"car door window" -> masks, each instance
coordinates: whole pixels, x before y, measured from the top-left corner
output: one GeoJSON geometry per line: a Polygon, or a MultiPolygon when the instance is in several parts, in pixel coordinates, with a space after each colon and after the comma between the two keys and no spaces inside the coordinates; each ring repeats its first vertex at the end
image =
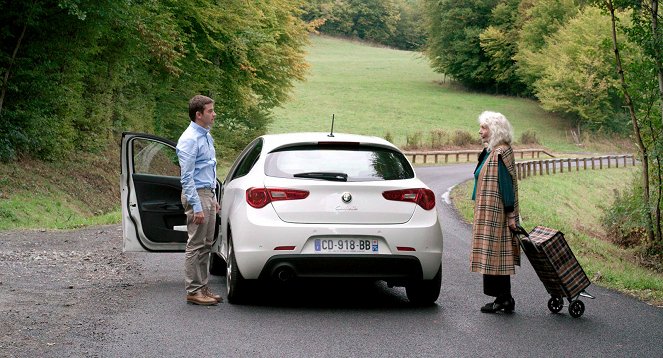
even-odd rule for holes
{"type": "Polygon", "coordinates": [[[263,144],[262,140],[258,140],[253,148],[251,148],[241,160],[237,166],[237,167],[230,179],[231,181],[237,178],[244,176],[249,173],[259,158],[262,150],[263,144]]]}
{"type": "Polygon", "coordinates": [[[162,143],[153,141],[148,139],[139,138],[134,140],[132,144],[133,148],[133,172],[136,174],[145,174],[163,176],[180,176],[180,169],[178,160],[175,149],[162,143]]]}

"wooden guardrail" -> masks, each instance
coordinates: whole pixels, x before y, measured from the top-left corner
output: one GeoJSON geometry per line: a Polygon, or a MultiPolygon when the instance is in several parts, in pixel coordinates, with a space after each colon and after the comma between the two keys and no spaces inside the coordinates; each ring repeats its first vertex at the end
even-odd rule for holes
{"type": "Polygon", "coordinates": [[[604,167],[611,168],[614,160],[614,167],[618,168],[621,160],[625,168],[627,165],[627,159],[630,159],[633,166],[636,164],[635,156],[631,154],[623,155],[611,155],[594,157],[574,158],[561,158],[516,162],[516,167],[518,179],[521,180],[531,176],[542,175],[547,175],[554,174],[558,171],[563,174],[565,167],[568,172],[571,172],[574,166],[576,171],[580,171],[581,165],[585,171],[589,166],[593,170],[597,168],[602,170],[604,167]],[[588,162],[590,163],[588,167],[588,162]]]}
{"type": "MultiPolygon", "coordinates": [[[[428,163],[428,157],[434,157],[434,163],[439,163],[440,158],[444,158],[444,163],[448,163],[451,156],[452,160],[455,156],[455,162],[459,162],[461,158],[468,162],[469,162],[471,157],[478,157],[482,150],[463,150],[459,151],[404,151],[403,153],[410,158],[413,164],[417,162],[418,157],[423,158],[423,162],[419,163],[428,163]]],[[[556,157],[543,149],[514,149],[514,153],[517,159],[519,154],[522,160],[526,155],[532,158],[539,158],[542,153],[552,158],[556,157]]]]}

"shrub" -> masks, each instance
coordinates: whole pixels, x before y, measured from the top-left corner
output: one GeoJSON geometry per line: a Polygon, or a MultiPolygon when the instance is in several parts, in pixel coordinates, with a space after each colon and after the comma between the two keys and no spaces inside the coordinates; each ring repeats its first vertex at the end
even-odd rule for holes
{"type": "Polygon", "coordinates": [[[519,144],[540,144],[537,137],[536,132],[529,130],[527,130],[521,134],[519,142],[521,143],[519,144]]]}
{"type": "Polygon", "coordinates": [[[420,132],[416,132],[412,134],[406,134],[406,149],[418,149],[422,147],[422,133],[420,132]]]}
{"type": "Polygon", "coordinates": [[[434,149],[438,149],[443,147],[447,145],[449,141],[449,136],[447,132],[441,129],[435,129],[430,131],[430,137],[431,147],[434,149]]]}
{"type": "Polygon", "coordinates": [[[466,131],[462,130],[456,130],[451,140],[452,144],[456,146],[463,147],[468,146],[474,144],[476,144],[477,140],[472,134],[466,131]]]}
{"type": "Polygon", "coordinates": [[[393,136],[390,132],[386,132],[388,133],[385,133],[384,139],[389,142],[392,143],[393,143],[393,136]]]}
{"type": "Polygon", "coordinates": [[[638,180],[634,178],[632,187],[622,192],[615,191],[615,200],[611,207],[605,209],[605,213],[602,219],[602,223],[610,240],[621,247],[632,247],[639,246],[646,242],[645,218],[646,210],[642,202],[642,186],[638,180]]]}

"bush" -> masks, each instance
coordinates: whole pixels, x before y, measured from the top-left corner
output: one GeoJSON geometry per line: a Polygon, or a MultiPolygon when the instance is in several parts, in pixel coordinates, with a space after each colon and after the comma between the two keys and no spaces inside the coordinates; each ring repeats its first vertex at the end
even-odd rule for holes
{"type": "Polygon", "coordinates": [[[388,133],[385,133],[384,139],[389,142],[392,143],[393,143],[393,136],[390,132],[386,132],[388,133]]]}
{"type": "Polygon", "coordinates": [[[422,133],[420,132],[416,132],[412,134],[406,134],[406,144],[405,148],[408,149],[418,149],[422,147],[422,133]]]}
{"type": "Polygon", "coordinates": [[[449,136],[447,132],[441,129],[435,129],[430,131],[430,137],[431,147],[434,149],[438,149],[442,148],[448,144],[449,140],[449,136]]]}
{"type": "Polygon", "coordinates": [[[477,140],[472,134],[466,131],[461,130],[457,130],[454,134],[451,140],[452,144],[456,146],[463,147],[468,146],[474,144],[476,144],[477,140]]]}
{"type": "Polygon", "coordinates": [[[521,143],[519,144],[540,144],[536,135],[536,132],[528,130],[521,134],[519,142],[521,143]]]}
{"type": "Polygon", "coordinates": [[[615,200],[612,206],[606,209],[602,219],[602,223],[610,240],[621,247],[636,247],[646,242],[647,236],[645,228],[646,226],[645,220],[646,210],[642,202],[642,193],[643,189],[638,179],[634,178],[632,187],[623,192],[615,191],[615,200]]]}

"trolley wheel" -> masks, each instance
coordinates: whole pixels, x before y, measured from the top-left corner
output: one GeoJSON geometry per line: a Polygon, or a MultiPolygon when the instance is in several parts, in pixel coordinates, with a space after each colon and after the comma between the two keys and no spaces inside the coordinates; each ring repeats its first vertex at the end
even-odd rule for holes
{"type": "Polygon", "coordinates": [[[572,317],[577,318],[581,317],[583,315],[585,308],[585,306],[583,302],[579,300],[574,300],[569,306],[569,312],[572,317]]]}
{"type": "Polygon", "coordinates": [[[564,303],[563,299],[560,297],[554,297],[554,296],[549,299],[548,303],[548,307],[550,311],[554,313],[558,313],[563,309],[564,303]]]}

